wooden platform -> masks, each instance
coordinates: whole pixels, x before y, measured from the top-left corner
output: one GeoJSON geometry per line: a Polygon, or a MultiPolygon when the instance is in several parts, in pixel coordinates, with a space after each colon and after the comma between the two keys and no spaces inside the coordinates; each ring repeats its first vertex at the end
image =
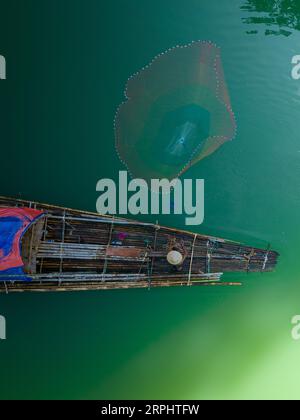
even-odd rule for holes
{"type": "Polygon", "coordinates": [[[273,251],[254,248],[220,238],[212,237],[168,228],[153,224],[137,222],[130,220],[31,202],[0,197],[0,207],[29,207],[43,211],[45,215],[29,228],[22,240],[22,254],[25,272],[32,278],[32,282],[14,282],[8,281],[4,284],[0,282],[0,291],[97,290],[120,288],[137,288],[203,285],[233,285],[233,283],[222,283],[220,273],[229,272],[267,272],[275,269],[279,254],[273,251]],[[179,268],[168,263],[167,258],[169,250],[178,250],[183,256],[183,262],[179,268]]]}

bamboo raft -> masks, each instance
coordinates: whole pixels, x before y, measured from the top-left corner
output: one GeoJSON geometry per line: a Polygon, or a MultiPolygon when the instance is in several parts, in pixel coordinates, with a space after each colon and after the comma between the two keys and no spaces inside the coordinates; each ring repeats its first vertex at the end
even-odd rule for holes
{"type": "Polygon", "coordinates": [[[24,265],[24,271],[32,281],[25,282],[14,279],[0,282],[0,292],[53,291],[99,290],[188,286],[238,286],[242,283],[221,282],[223,272],[272,272],[277,265],[278,253],[246,246],[219,238],[206,236],[168,228],[153,224],[137,222],[130,220],[26,201],[0,197],[0,208],[15,207],[33,208],[43,212],[42,217],[32,224],[23,237],[21,245],[21,254],[24,265]],[[174,253],[181,256],[180,264],[171,264],[168,258],[174,253]]]}

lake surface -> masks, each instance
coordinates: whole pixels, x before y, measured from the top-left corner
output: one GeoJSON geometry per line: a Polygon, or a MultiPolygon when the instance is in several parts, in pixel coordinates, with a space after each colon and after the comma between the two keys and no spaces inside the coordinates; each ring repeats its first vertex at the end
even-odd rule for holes
{"type": "MultiPolygon", "coordinates": [[[[197,40],[211,40],[221,47],[224,70],[238,127],[237,138],[189,170],[183,177],[206,179],[206,222],[195,230],[267,248],[269,243],[282,254],[277,272],[265,275],[227,274],[225,279],[244,282],[243,288],[182,288],[167,290],[144,290],[0,296],[0,314],[7,318],[7,340],[0,342],[0,398],[184,399],[189,398],[300,398],[300,343],[291,340],[291,318],[300,312],[300,261],[299,257],[300,215],[299,183],[300,173],[300,81],[291,79],[292,57],[300,53],[299,8],[264,10],[264,1],[170,0],[100,2],[95,0],[2,1],[0,16],[0,51],[7,59],[7,80],[0,83],[1,138],[1,194],[87,210],[95,210],[97,180],[105,177],[117,179],[119,170],[125,169],[115,152],[113,122],[117,107],[124,100],[123,91],[127,78],[150,62],[153,57],[173,46],[197,40]]],[[[184,217],[161,217],[160,223],[184,229],[184,217]]],[[[151,216],[140,219],[155,221],[151,216]]]]}

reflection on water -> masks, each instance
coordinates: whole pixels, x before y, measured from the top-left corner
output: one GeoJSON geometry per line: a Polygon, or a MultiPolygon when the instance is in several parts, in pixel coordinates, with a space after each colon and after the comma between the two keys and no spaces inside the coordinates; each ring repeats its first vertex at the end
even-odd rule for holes
{"type": "MultiPolygon", "coordinates": [[[[265,30],[265,35],[278,35],[289,36],[292,34],[291,29],[300,30],[300,0],[245,0],[243,5],[240,8],[249,15],[243,18],[244,23],[253,25],[262,24],[268,27],[265,30]]],[[[259,32],[258,28],[255,27],[246,32],[249,34],[255,34],[259,32]]]]}

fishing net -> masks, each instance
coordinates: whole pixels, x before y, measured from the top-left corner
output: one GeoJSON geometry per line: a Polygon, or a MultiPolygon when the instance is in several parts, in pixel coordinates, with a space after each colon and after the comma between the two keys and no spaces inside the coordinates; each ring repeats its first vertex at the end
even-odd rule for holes
{"type": "Polygon", "coordinates": [[[235,119],[231,106],[223,71],[220,54],[220,49],[211,43],[198,41],[186,46],[178,46],[158,56],[147,66],[129,80],[125,93],[127,99],[119,108],[116,115],[115,124],[116,147],[120,157],[133,176],[149,180],[153,178],[164,178],[173,179],[180,175],[196,163],[216,151],[221,145],[235,137],[236,127],[235,119]]]}

